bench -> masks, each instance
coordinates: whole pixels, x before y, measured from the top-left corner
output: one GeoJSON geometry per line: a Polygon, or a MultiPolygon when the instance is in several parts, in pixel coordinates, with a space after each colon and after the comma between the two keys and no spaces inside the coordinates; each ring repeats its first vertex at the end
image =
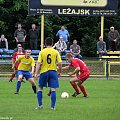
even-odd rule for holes
{"type": "Polygon", "coordinates": [[[120,58],[120,56],[111,56],[105,55],[107,56],[102,56],[102,58],[120,58]]]}
{"type": "MultiPolygon", "coordinates": [[[[9,51],[8,49],[8,54],[6,55],[0,55],[0,59],[9,59],[7,58],[11,59],[13,54],[14,50],[10,49],[9,51]]],[[[40,50],[32,50],[31,56],[35,59],[37,59],[39,54],[40,50]]],[[[65,60],[66,59],[65,55],[63,55],[61,56],[62,60],[65,60]]],[[[66,53],[70,53],[70,50],[66,50],[66,53]]]]}
{"type": "Polygon", "coordinates": [[[107,55],[116,55],[120,56],[120,51],[111,51],[107,52],[107,55]]]}
{"type": "MultiPolygon", "coordinates": [[[[120,55],[120,51],[107,51],[107,54],[114,55],[115,54],[120,55]]],[[[99,54],[98,50],[97,53],[98,54],[99,54]]]]}
{"type": "MultiPolygon", "coordinates": [[[[102,58],[120,58],[120,51],[108,51],[106,55],[102,55],[102,58]]],[[[97,53],[98,54],[99,54],[98,50],[97,53]]],[[[100,56],[100,58],[101,58],[101,57],[100,56]]]]}

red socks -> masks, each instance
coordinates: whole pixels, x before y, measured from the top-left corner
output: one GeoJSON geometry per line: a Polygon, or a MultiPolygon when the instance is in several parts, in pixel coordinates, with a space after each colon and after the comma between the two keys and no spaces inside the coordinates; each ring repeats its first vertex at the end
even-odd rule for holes
{"type": "Polygon", "coordinates": [[[83,85],[78,86],[80,87],[80,89],[86,98],[88,96],[85,89],[83,85]]]}
{"type": "Polygon", "coordinates": [[[11,82],[15,76],[14,72],[10,78],[11,82]]]}
{"type": "Polygon", "coordinates": [[[72,86],[77,93],[79,93],[78,87],[77,86],[75,82],[70,82],[72,86]]]}

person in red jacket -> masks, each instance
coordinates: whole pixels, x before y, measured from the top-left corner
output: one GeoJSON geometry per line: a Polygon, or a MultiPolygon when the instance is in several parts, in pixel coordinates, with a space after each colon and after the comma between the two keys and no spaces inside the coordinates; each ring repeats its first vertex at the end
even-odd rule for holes
{"type": "Polygon", "coordinates": [[[75,97],[80,94],[80,92],[78,88],[80,88],[80,89],[84,96],[82,97],[88,97],[88,95],[86,91],[84,85],[83,87],[83,82],[87,80],[88,79],[90,75],[90,71],[86,64],[81,60],[77,58],[75,58],[71,55],[73,54],[68,53],[67,55],[66,53],[66,58],[67,60],[70,64],[64,67],[62,67],[62,70],[66,70],[72,68],[73,66],[74,70],[73,72],[69,72],[68,75],[71,76],[75,74],[76,74],[78,75],[72,78],[70,78],[70,82],[75,91],[75,93],[71,96],[75,97]],[[76,83],[77,81],[77,85],[76,83]]]}
{"type": "Polygon", "coordinates": [[[13,82],[12,81],[16,74],[18,69],[19,62],[16,62],[16,60],[17,60],[19,56],[24,55],[24,52],[22,52],[22,46],[19,46],[18,49],[18,51],[13,54],[12,59],[12,66],[13,72],[9,80],[9,82],[13,82]]]}

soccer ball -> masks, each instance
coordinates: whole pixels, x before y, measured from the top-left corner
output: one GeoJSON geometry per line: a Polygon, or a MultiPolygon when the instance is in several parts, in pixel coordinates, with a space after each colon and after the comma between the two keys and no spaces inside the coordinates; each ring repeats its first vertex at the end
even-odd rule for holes
{"type": "Polygon", "coordinates": [[[67,92],[63,92],[61,95],[61,98],[69,98],[69,94],[67,92]]]}

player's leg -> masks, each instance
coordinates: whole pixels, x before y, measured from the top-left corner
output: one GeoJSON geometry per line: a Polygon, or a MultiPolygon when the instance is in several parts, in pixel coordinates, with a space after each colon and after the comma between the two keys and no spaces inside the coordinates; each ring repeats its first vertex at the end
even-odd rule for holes
{"type": "Polygon", "coordinates": [[[55,110],[56,98],[56,89],[55,88],[51,88],[51,109],[54,110],[55,110]]]}
{"type": "Polygon", "coordinates": [[[12,81],[16,74],[17,71],[14,67],[14,70],[9,80],[9,82],[13,82],[12,81]]]}
{"type": "Polygon", "coordinates": [[[82,84],[88,77],[89,79],[90,72],[87,72],[83,73],[77,76],[77,77],[79,80],[78,85],[80,89],[84,96],[84,97],[88,97],[88,95],[85,88],[82,84]]]}
{"type": "Polygon", "coordinates": [[[49,71],[49,74],[48,85],[51,89],[51,109],[54,110],[55,110],[56,100],[56,88],[60,88],[59,87],[58,75],[56,71],[49,71]]]}
{"type": "Polygon", "coordinates": [[[47,94],[49,97],[51,94],[51,88],[47,94]]]}
{"type": "Polygon", "coordinates": [[[84,97],[88,97],[88,95],[85,88],[82,84],[83,83],[79,82],[78,85],[84,96],[84,97]]]}
{"type": "Polygon", "coordinates": [[[18,94],[21,86],[21,82],[23,77],[23,72],[19,70],[18,71],[18,79],[16,87],[16,91],[15,94],[18,94]]]}
{"type": "Polygon", "coordinates": [[[9,82],[13,82],[12,81],[14,78],[16,74],[17,73],[13,72],[9,80],[9,82]]]}
{"type": "Polygon", "coordinates": [[[71,96],[75,97],[80,94],[79,90],[76,83],[77,82],[80,80],[76,77],[74,77],[70,79],[70,83],[75,91],[75,93],[71,96]]]}
{"type": "Polygon", "coordinates": [[[33,90],[36,95],[36,87],[33,76],[32,75],[29,71],[25,71],[24,74],[24,76],[26,79],[27,80],[31,83],[32,87],[33,90]]]}
{"type": "Polygon", "coordinates": [[[42,109],[43,108],[42,104],[42,100],[43,96],[42,93],[42,89],[39,85],[38,87],[37,97],[38,103],[38,107],[37,105],[36,109],[42,109]]]}
{"type": "Polygon", "coordinates": [[[32,88],[35,94],[36,94],[37,90],[36,92],[36,86],[34,80],[34,78],[30,78],[28,79],[32,86],[32,88]]]}
{"type": "Polygon", "coordinates": [[[42,103],[43,94],[42,96],[43,93],[42,92],[43,87],[47,87],[47,83],[48,73],[46,72],[44,73],[43,73],[39,76],[38,83],[38,90],[37,94],[38,106],[36,109],[40,109],[43,108],[42,103]]]}

